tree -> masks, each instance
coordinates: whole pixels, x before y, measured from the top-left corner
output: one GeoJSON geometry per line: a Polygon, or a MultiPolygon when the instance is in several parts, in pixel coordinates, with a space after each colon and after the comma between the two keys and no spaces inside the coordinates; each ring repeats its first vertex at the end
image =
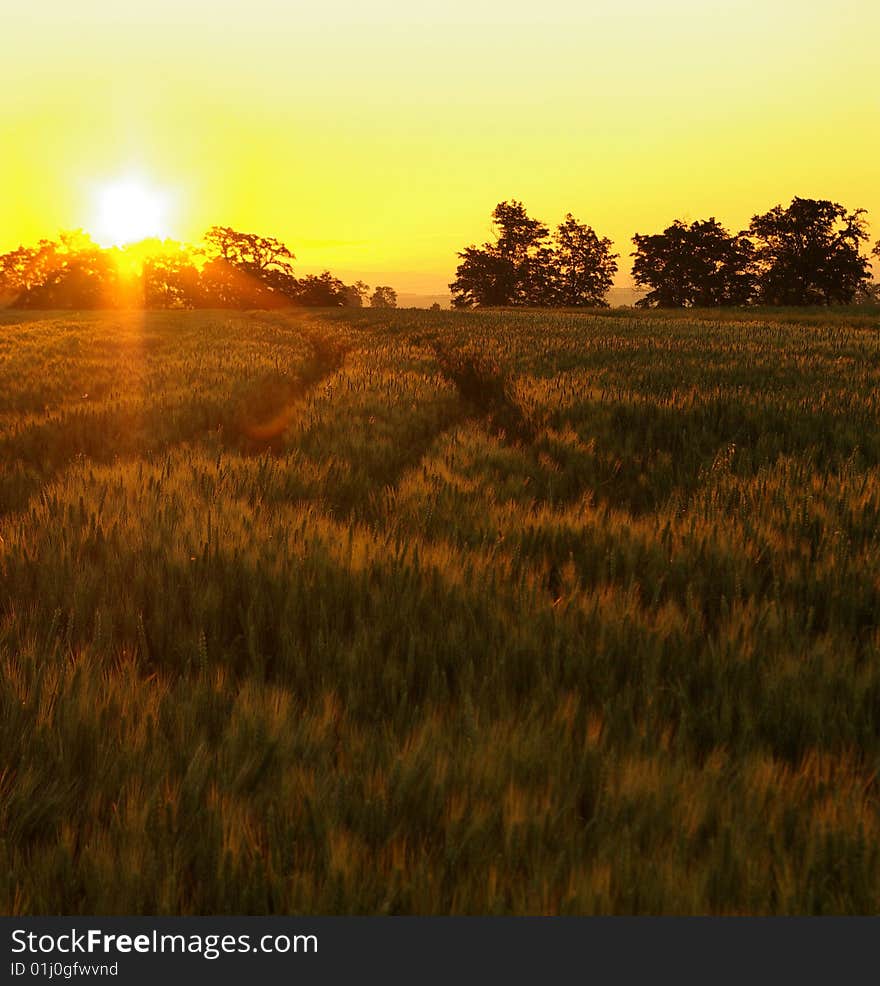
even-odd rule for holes
{"type": "Polygon", "coordinates": [[[500,256],[488,244],[483,248],[467,247],[457,255],[461,260],[456,272],[456,279],[449,286],[453,296],[452,305],[457,308],[505,306],[511,304],[516,291],[516,269],[510,261],[500,256]]]}
{"type": "Polygon", "coordinates": [[[481,249],[471,244],[457,255],[461,260],[456,272],[456,280],[450,284],[454,307],[540,304],[547,291],[550,278],[547,267],[550,252],[547,244],[548,228],[538,220],[529,217],[522,203],[514,200],[499,203],[492,212],[494,242],[486,242],[481,249]]]}
{"type": "Polygon", "coordinates": [[[397,295],[395,290],[388,286],[377,286],[370,300],[371,307],[376,308],[397,308],[397,295]]]}
{"type": "Polygon", "coordinates": [[[200,274],[189,251],[180,244],[167,244],[164,248],[150,254],[143,263],[142,277],[143,281],[143,303],[146,308],[179,308],[190,309],[201,306],[205,300],[200,274]]]}
{"type": "Polygon", "coordinates": [[[708,307],[749,304],[755,292],[754,253],[751,243],[743,234],[731,235],[713,218],[688,224],[677,220],[660,234],[645,235],[637,234],[632,239],[637,248],[633,253],[633,280],[640,286],[649,289],[646,296],[637,303],[642,307],[708,307]]]}
{"type": "MultiPolygon", "coordinates": [[[[144,307],[149,308],[274,308],[295,304],[321,306],[363,305],[370,289],[362,280],[348,286],[327,271],[297,280],[292,271],[293,253],[277,239],[236,231],[230,227],[214,226],[206,232],[204,248],[195,248],[169,240],[149,239],[127,246],[102,249],[81,231],[61,233],[59,241],[42,240],[34,247],[21,247],[0,256],[0,303],[32,308],[144,307]]],[[[390,287],[377,288],[380,304],[396,306],[396,294],[390,287]]]]}
{"type": "Polygon", "coordinates": [[[551,277],[548,271],[550,250],[547,245],[548,229],[542,222],[528,216],[522,202],[514,201],[498,203],[492,215],[496,236],[495,249],[500,257],[508,262],[514,273],[512,297],[508,303],[516,305],[540,304],[546,295],[551,277]]]}
{"type": "Polygon", "coordinates": [[[209,259],[203,271],[205,286],[220,305],[235,307],[275,307],[289,303],[298,294],[298,285],[292,269],[293,252],[278,239],[251,233],[243,233],[226,226],[213,226],[204,234],[204,241],[209,259]]]}
{"type": "Polygon", "coordinates": [[[853,299],[854,304],[870,304],[875,305],[880,304],[880,283],[876,283],[866,282],[856,293],[853,299]]]}
{"type": "Polygon", "coordinates": [[[338,307],[346,304],[346,299],[349,288],[339,279],[332,276],[328,270],[319,275],[309,275],[299,280],[296,297],[297,303],[309,307],[338,307]]]}
{"type": "Polygon", "coordinates": [[[14,250],[0,256],[0,295],[6,301],[13,304],[32,290],[46,281],[60,264],[58,257],[59,243],[43,239],[34,247],[20,246],[14,250]]]}
{"type": "Polygon", "coordinates": [[[28,255],[23,261],[19,250],[20,291],[14,301],[15,306],[27,308],[85,309],[115,307],[120,303],[121,293],[118,267],[109,251],[103,250],[80,230],[60,233],[59,242],[43,240],[33,251],[24,251],[28,255]]]}
{"type": "Polygon", "coordinates": [[[607,307],[605,297],[612,284],[618,268],[617,259],[618,255],[611,252],[612,242],[607,238],[600,239],[591,227],[578,223],[569,212],[554,233],[554,247],[551,258],[551,296],[553,304],[568,307],[594,306],[607,307]]]}
{"type": "Polygon", "coordinates": [[[760,299],[766,304],[799,306],[851,302],[859,289],[868,282],[868,259],[860,254],[860,244],[868,239],[861,208],[849,213],[842,205],[826,200],[815,200],[795,197],[787,208],[778,205],[767,213],[754,216],[748,230],[756,245],[755,255],[760,267],[759,279],[760,299]]]}
{"type": "MultiPolygon", "coordinates": [[[[880,304],[880,282],[876,281],[866,282],[855,294],[854,302],[860,304],[880,304]]],[[[871,251],[873,256],[880,258],[880,240],[878,240],[871,251]]]]}
{"type": "Polygon", "coordinates": [[[261,236],[257,234],[237,232],[230,227],[214,225],[203,235],[206,246],[224,259],[239,268],[255,274],[264,273],[274,269],[290,271],[291,261],[296,257],[285,244],[275,238],[261,236]]]}
{"type": "Polygon", "coordinates": [[[354,285],[349,285],[345,287],[343,304],[348,307],[362,307],[369,296],[369,286],[363,280],[357,280],[354,285]]]}
{"type": "Polygon", "coordinates": [[[617,269],[616,255],[611,252],[612,242],[606,238],[600,239],[590,227],[580,223],[569,213],[555,231],[551,241],[548,228],[540,221],[529,217],[521,201],[499,202],[492,214],[495,240],[480,247],[470,246],[458,254],[460,260],[455,281],[451,285],[453,307],[490,306],[571,306],[602,305],[617,269]]]}

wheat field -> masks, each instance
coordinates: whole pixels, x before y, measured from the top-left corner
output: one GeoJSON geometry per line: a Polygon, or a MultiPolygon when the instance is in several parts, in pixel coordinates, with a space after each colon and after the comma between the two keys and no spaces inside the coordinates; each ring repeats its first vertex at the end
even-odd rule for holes
{"type": "Polygon", "coordinates": [[[880,895],[880,312],[833,311],[634,313],[343,311],[326,312],[0,313],[0,909],[4,914],[223,913],[805,914],[878,912],[880,895]]]}

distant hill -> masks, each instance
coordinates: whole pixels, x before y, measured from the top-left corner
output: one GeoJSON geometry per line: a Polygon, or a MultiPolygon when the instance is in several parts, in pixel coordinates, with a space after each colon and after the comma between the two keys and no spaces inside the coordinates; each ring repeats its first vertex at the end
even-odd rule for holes
{"type": "Polygon", "coordinates": [[[451,297],[448,293],[442,294],[424,294],[416,293],[398,292],[398,306],[404,308],[430,308],[434,303],[439,304],[442,308],[447,309],[451,307],[451,297]]]}

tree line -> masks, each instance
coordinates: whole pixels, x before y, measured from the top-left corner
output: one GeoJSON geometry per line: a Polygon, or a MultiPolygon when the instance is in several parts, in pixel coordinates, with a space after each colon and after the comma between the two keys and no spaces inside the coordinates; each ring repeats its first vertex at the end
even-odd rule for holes
{"type": "Polygon", "coordinates": [[[397,293],[389,286],[377,286],[373,291],[361,280],[350,286],[327,271],[319,275],[294,276],[294,253],[280,240],[215,225],[206,232],[202,246],[195,247],[170,241],[149,241],[122,248],[102,248],[81,231],[62,233],[57,241],[42,240],[34,247],[21,247],[0,256],[0,298],[13,307],[44,309],[78,309],[123,307],[170,308],[279,308],[293,305],[314,307],[397,307],[397,293]]]}
{"type": "MultiPolygon", "coordinates": [[[[870,278],[870,259],[861,250],[868,237],[862,208],[850,212],[836,202],[795,197],[787,208],[781,205],[753,217],[747,229],[733,234],[714,218],[687,223],[678,219],[660,233],[633,236],[633,280],[646,293],[637,306],[665,308],[761,305],[812,306],[880,299],[880,291],[870,278]]],[[[608,307],[606,297],[619,266],[612,242],[568,215],[552,234],[546,225],[528,215],[521,201],[500,202],[492,213],[493,239],[479,247],[472,245],[460,252],[456,279],[450,285],[454,306],[608,307]]],[[[880,240],[872,251],[880,258],[880,240]]]]}
{"type": "MultiPolygon", "coordinates": [[[[212,225],[199,248],[164,240],[121,248],[101,248],[80,230],[0,255],[0,302],[23,308],[274,308],[294,306],[396,308],[396,292],[386,285],[371,290],[362,280],[350,286],[327,271],[319,275],[294,276],[294,253],[279,239],[212,225]]],[[[642,307],[805,306],[880,299],[880,289],[870,281],[870,261],[861,248],[868,239],[863,209],[848,211],[837,202],[795,197],[787,208],[781,205],[753,217],[747,229],[732,234],[713,217],[688,223],[678,219],[660,233],[633,236],[633,281],[647,293],[637,304],[642,307]]],[[[458,308],[512,306],[557,307],[604,307],[619,264],[612,242],[569,214],[554,230],[529,215],[520,201],[499,202],[492,213],[493,239],[479,247],[472,245],[461,251],[455,280],[450,284],[453,305],[458,308]]],[[[872,251],[880,258],[880,240],[872,251]]]]}

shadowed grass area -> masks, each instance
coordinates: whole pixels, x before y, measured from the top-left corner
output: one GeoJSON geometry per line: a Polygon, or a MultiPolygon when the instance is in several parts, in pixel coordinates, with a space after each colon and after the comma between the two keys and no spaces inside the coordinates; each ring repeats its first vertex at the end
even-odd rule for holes
{"type": "Polygon", "coordinates": [[[880,540],[879,344],[872,314],[779,315],[771,320],[621,314],[352,312],[176,314],[0,317],[0,902],[4,913],[865,913],[880,907],[880,540]]]}

